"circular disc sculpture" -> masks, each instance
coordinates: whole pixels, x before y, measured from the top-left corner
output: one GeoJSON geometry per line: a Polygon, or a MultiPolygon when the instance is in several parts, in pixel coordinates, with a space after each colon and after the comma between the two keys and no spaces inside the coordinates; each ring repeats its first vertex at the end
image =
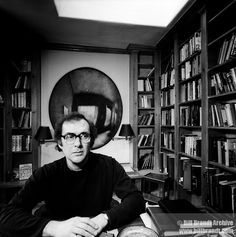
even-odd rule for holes
{"type": "Polygon", "coordinates": [[[119,92],[114,82],[104,73],[94,68],[82,67],[69,72],[62,77],[56,84],[51,94],[49,104],[49,114],[51,123],[54,129],[57,121],[61,119],[66,114],[77,111],[83,114],[86,118],[94,123],[97,129],[97,137],[93,146],[94,149],[101,147],[109,142],[116,133],[120,125],[122,117],[123,109],[121,97],[119,92]]]}

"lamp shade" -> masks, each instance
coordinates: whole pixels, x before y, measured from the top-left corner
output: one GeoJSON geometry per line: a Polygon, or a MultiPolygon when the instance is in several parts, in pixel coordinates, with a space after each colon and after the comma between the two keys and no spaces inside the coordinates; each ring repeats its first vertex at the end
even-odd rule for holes
{"type": "Polygon", "coordinates": [[[48,126],[40,126],[37,131],[35,137],[36,140],[43,143],[45,142],[45,140],[53,139],[52,138],[51,132],[48,126]]]}
{"type": "Polygon", "coordinates": [[[126,139],[129,137],[133,137],[135,135],[132,128],[130,124],[122,124],[119,134],[119,136],[123,136],[127,138],[126,139]]]}

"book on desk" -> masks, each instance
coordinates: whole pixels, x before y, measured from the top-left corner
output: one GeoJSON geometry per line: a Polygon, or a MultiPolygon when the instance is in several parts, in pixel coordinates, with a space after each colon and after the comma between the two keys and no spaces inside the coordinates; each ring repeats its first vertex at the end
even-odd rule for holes
{"type": "Polygon", "coordinates": [[[163,200],[159,201],[159,207],[155,206],[151,206],[147,207],[147,212],[150,216],[152,220],[158,231],[159,236],[165,236],[163,237],[172,236],[194,236],[198,234],[207,234],[207,236],[215,236],[220,233],[223,229],[228,228],[235,228],[235,222],[222,216],[222,213],[207,213],[203,212],[199,209],[194,206],[186,200],[182,199],[178,200],[163,200]],[[221,221],[221,225],[219,225],[219,221],[221,221]],[[223,224],[222,220],[226,221],[223,224]]]}

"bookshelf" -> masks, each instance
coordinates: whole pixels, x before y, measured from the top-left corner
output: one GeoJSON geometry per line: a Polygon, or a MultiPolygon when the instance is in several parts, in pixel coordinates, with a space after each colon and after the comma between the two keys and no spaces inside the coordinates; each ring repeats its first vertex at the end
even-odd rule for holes
{"type": "Polygon", "coordinates": [[[235,163],[236,157],[236,91],[235,82],[236,60],[235,43],[236,25],[232,20],[236,7],[236,2],[231,0],[221,2],[207,1],[208,2],[191,1],[170,25],[166,33],[157,44],[157,50],[161,52],[160,63],[160,85],[159,92],[161,96],[160,108],[161,112],[160,124],[161,132],[159,136],[160,142],[159,154],[164,165],[161,171],[174,177],[174,194],[172,198],[185,198],[200,207],[204,206],[214,210],[232,212],[232,205],[224,208],[225,203],[232,203],[232,199],[223,202],[220,197],[226,192],[228,197],[232,197],[235,193],[236,175],[235,163]],[[166,75],[171,75],[172,68],[175,70],[173,83],[163,82],[166,75]],[[168,171],[168,160],[172,160],[172,168],[168,171]],[[171,123],[170,115],[174,113],[174,118],[171,123]],[[174,105],[170,104],[174,97],[174,105]],[[220,198],[215,200],[215,195],[220,198]],[[213,190],[217,186],[217,191],[213,190]]]}
{"type": "Polygon", "coordinates": [[[157,158],[157,144],[156,140],[157,136],[157,111],[156,106],[157,102],[158,102],[156,73],[157,73],[156,66],[156,55],[153,47],[147,47],[136,45],[130,45],[129,49],[130,51],[130,65],[131,71],[130,75],[131,81],[130,79],[131,97],[130,106],[132,126],[134,130],[135,136],[133,143],[133,152],[134,156],[133,163],[133,168],[136,170],[144,170],[151,169],[149,170],[157,169],[158,165],[157,158]]]}
{"type": "Polygon", "coordinates": [[[207,27],[208,25],[207,36],[208,40],[207,44],[208,62],[207,60],[208,69],[207,98],[207,103],[206,107],[209,111],[207,126],[207,139],[209,150],[208,159],[207,161],[211,170],[208,175],[208,183],[212,184],[207,191],[206,204],[220,212],[235,212],[234,206],[231,204],[235,201],[230,197],[234,196],[235,177],[236,171],[235,165],[236,151],[236,109],[235,105],[236,101],[236,89],[235,85],[236,79],[235,75],[236,65],[236,42],[235,38],[236,32],[236,27],[235,22],[231,20],[234,15],[236,8],[236,1],[225,1],[218,3],[214,9],[210,9],[210,5],[206,5],[207,13],[207,27]],[[216,186],[215,191],[211,186],[216,186]]]}
{"type": "Polygon", "coordinates": [[[6,202],[14,192],[16,188],[21,187],[25,173],[30,172],[38,167],[39,161],[38,159],[39,147],[37,143],[33,138],[40,123],[40,55],[38,51],[25,49],[25,51],[20,51],[10,52],[1,65],[1,82],[3,86],[0,90],[0,94],[2,99],[0,103],[0,134],[1,138],[0,153],[0,164],[1,174],[0,176],[1,202],[6,202]],[[26,164],[30,169],[26,170],[26,164]]]}
{"type": "MultiPolygon", "coordinates": [[[[0,88],[0,140],[2,141],[0,145],[0,178],[2,181],[5,174],[4,158],[6,154],[6,148],[5,150],[6,144],[6,138],[4,130],[5,125],[6,113],[6,94],[4,89],[6,85],[4,78],[4,73],[3,68],[0,68],[0,72],[2,76],[0,78],[0,82],[2,86],[0,88]]],[[[4,65],[3,61],[2,63],[1,61],[1,65],[4,65]]]]}
{"type": "Polygon", "coordinates": [[[175,124],[176,98],[175,93],[176,87],[175,83],[176,73],[175,63],[174,46],[174,41],[170,39],[168,42],[162,45],[161,56],[161,63],[160,70],[161,68],[160,85],[160,100],[161,116],[160,129],[161,133],[160,142],[160,152],[159,167],[159,171],[167,175],[169,179],[169,191],[173,190],[173,182],[175,178],[174,169],[175,171],[176,156],[175,147],[176,149],[175,140],[176,135],[175,130],[175,124]]]}

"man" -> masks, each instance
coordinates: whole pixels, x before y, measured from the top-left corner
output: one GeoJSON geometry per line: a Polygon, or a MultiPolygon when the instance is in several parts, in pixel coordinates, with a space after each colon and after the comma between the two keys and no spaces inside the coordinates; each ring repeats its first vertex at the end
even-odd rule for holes
{"type": "Polygon", "coordinates": [[[100,154],[92,153],[90,150],[93,145],[95,138],[95,127],[82,115],[77,113],[73,113],[63,118],[57,125],[55,132],[55,137],[59,149],[63,151],[65,157],[44,166],[35,171],[23,188],[0,213],[0,236],[19,237],[33,237],[46,236],[60,237],[81,236],[90,237],[98,235],[103,229],[111,229],[119,227],[130,222],[145,210],[144,200],[142,196],[125,172],[121,165],[115,159],[100,154]],[[117,206],[109,207],[114,193],[122,200],[117,206]],[[32,215],[32,209],[41,201],[45,202],[44,207],[37,212],[37,215],[32,215]]]}

